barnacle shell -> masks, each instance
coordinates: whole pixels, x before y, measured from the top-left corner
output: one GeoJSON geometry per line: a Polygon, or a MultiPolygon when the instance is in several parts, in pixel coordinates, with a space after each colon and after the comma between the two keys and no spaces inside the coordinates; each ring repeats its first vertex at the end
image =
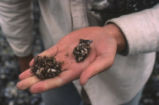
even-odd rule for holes
{"type": "Polygon", "coordinates": [[[93,41],[92,40],[88,40],[80,39],[80,41],[78,45],[74,48],[73,53],[74,56],[77,62],[81,62],[85,60],[88,55],[89,55],[91,47],[90,49],[90,45],[93,41]]]}
{"type": "Polygon", "coordinates": [[[43,56],[45,57],[38,56],[34,58],[34,63],[31,69],[31,70],[35,76],[36,75],[39,79],[45,79],[52,78],[60,74],[61,72],[61,67],[62,63],[55,61],[57,60],[53,57],[49,57],[43,56]]]}

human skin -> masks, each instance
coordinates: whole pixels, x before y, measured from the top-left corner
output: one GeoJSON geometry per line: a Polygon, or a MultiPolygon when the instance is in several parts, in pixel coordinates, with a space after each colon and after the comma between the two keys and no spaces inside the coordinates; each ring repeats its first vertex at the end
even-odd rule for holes
{"type": "Polygon", "coordinates": [[[18,57],[17,55],[17,60],[19,64],[20,70],[20,72],[24,72],[25,70],[29,68],[29,62],[33,59],[33,55],[31,53],[30,55],[23,57],[18,57]]]}
{"type": "MultiPolygon", "coordinates": [[[[20,80],[21,81],[17,83],[17,87],[22,90],[29,88],[32,93],[38,93],[62,86],[76,79],[80,79],[80,84],[83,85],[93,76],[106,70],[110,67],[111,67],[114,61],[115,57],[118,52],[120,52],[125,49],[125,41],[121,31],[120,30],[116,25],[112,24],[109,24],[103,27],[89,27],[80,29],[73,32],[72,32],[61,39],[57,44],[38,55],[41,56],[56,56],[54,57],[58,60],[57,61],[63,62],[63,64],[62,68],[63,72],[61,74],[54,78],[44,80],[40,80],[35,76],[32,74],[30,69],[27,70],[19,75],[20,80]],[[91,50],[89,55],[83,62],[77,63],[72,53],[74,48],[78,45],[80,39],[84,39],[93,40],[93,43],[91,43],[91,50]]],[[[34,61],[33,59],[30,63],[30,66],[32,66],[34,61]]]]}

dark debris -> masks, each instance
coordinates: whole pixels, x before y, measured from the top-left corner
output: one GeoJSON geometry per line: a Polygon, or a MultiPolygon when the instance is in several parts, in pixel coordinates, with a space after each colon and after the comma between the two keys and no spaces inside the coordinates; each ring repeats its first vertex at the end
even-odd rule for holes
{"type": "Polygon", "coordinates": [[[80,41],[78,45],[74,48],[73,53],[74,56],[76,61],[79,62],[80,62],[84,61],[89,54],[90,53],[90,49],[91,49],[90,45],[93,41],[92,40],[88,40],[80,39],[80,41]]]}
{"type": "Polygon", "coordinates": [[[61,62],[57,62],[55,58],[55,57],[40,56],[36,56],[34,59],[34,63],[31,70],[32,70],[33,73],[40,79],[44,79],[53,78],[61,73],[62,64],[61,62]]]}

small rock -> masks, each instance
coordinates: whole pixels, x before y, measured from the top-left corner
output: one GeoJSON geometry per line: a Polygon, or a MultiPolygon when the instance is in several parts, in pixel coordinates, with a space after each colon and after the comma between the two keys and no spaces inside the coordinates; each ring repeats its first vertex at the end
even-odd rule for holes
{"type": "Polygon", "coordinates": [[[75,47],[73,51],[73,55],[75,56],[75,60],[78,62],[80,62],[84,61],[89,54],[90,52],[90,48],[91,50],[90,45],[93,41],[92,40],[88,40],[80,39],[80,40],[79,44],[75,47]]]}

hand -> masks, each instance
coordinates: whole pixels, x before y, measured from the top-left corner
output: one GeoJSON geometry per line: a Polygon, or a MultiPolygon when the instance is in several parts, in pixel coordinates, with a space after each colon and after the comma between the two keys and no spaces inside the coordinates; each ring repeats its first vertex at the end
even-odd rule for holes
{"type": "Polygon", "coordinates": [[[17,56],[18,61],[20,69],[20,72],[24,72],[25,70],[29,68],[29,62],[32,60],[33,56],[31,53],[30,55],[23,57],[19,57],[17,56]]]}
{"type": "MultiPolygon", "coordinates": [[[[108,25],[104,27],[90,27],[81,29],[73,32],[67,35],[59,41],[56,45],[40,54],[40,56],[55,56],[57,60],[57,61],[61,61],[64,62],[62,69],[63,71],[60,75],[54,78],[49,79],[45,80],[40,80],[36,77],[32,75],[30,69],[21,74],[19,77],[21,80],[17,85],[18,89],[23,89],[30,88],[31,93],[37,93],[45,91],[51,89],[59,87],[63,85],[76,79],[80,78],[80,82],[82,86],[83,85],[88,81],[88,79],[97,74],[107,69],[112,66],[117,50],[120,51],[124,49],[125,43],[125,41],[119,29],[115,25],[111,24],[108,25]],[[78,45],[80,39],[84,39],[93,40],[93,43],[91,43],[91,50],[89,55],[83,62],[77,63],[72,53],[74,48],[74,47],[78,45]]],[[[32,65],[34,61],[32,61],[30,65],[32,65]]]]}

